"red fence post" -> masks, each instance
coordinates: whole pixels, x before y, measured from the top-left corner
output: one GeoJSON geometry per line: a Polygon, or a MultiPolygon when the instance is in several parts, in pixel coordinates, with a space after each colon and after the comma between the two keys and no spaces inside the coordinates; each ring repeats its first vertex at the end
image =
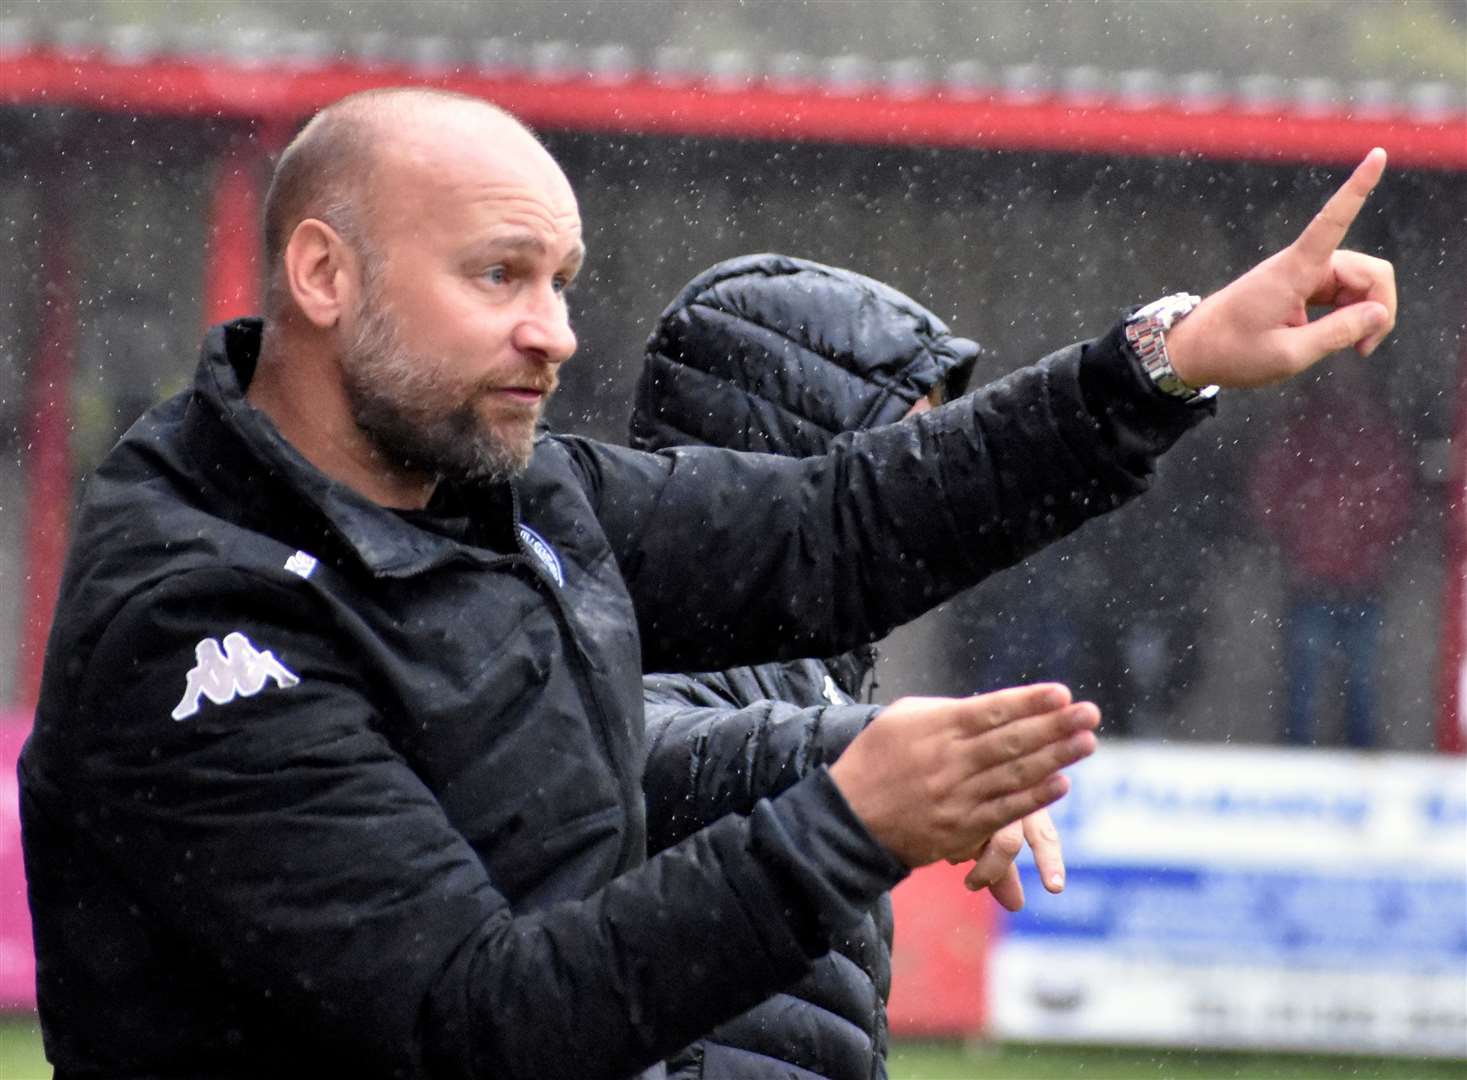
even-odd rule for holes
{"type": "Polygon", "coordinates": [[[983,1035],[988,1025],[988,959],[992,936],[999,931],[996,903],[986,891],[976,894],[966,890],[962,880],[970,867],[938,863],[915,871],[892,892],[895,926],[889,1018],[892,1033],[900,1037],[962,1036],[971,1038],[983,1035]]]}
{"type": "Polygon", "coordinates": [[[204,319],[205,326],[260,312],[262,247],[260,217],[264,163],[258,143],[240,138],[220,156],[214,176],[208,223],[209,244],[205,266],[204,319]]]}

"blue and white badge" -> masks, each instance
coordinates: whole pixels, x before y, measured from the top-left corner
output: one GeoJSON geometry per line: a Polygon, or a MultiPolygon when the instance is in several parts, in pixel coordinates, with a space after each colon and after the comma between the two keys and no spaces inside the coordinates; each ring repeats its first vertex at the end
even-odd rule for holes
{"type": "Polygon", "coordinates": [[[522,523],[517,526],[521,542],[539,563],[544,571],[554,580],[557,585],[563,587],[565,583],[562,565],[557,554],[548,542],[527,525],[522,523]]]}

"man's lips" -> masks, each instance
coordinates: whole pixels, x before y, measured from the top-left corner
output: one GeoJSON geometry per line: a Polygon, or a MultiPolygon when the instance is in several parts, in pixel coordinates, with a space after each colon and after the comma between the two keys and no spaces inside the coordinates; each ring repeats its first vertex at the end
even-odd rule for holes
{"type": "Polygon", "coordinates": [[[537,405],[546,400],[556,387],[554,383],[547,384],[528,383],[515,385],[489,387],[486,391],[487,395],[522,405],[537,405]]]}

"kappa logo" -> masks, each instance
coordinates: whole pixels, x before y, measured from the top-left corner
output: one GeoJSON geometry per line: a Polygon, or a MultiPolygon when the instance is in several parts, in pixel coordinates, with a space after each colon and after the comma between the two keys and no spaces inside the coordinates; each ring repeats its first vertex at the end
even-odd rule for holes
{"type": "Polygon", "coordinates": [[[237,696],[250,697],[260,692],[271,679],[281,689],[299,685],[300,679],[275,658],[270,651],[257,649],[244,634],[237,631],[224,636],[222,644],[214,638],[203,639],[195,646],[196,664],[188,673],[186,691],[170,715],[177,722],[199,713],[201,696],[219,705],[227,704],[237,696]]]}
{"type": "Polygon", "coordinates": [[[562,565],[557,554],[547,541],[527,525],[519,524],[518,530],[521,541],[528,550],[557,584],[563,587],[565,583],[562,565]]]}

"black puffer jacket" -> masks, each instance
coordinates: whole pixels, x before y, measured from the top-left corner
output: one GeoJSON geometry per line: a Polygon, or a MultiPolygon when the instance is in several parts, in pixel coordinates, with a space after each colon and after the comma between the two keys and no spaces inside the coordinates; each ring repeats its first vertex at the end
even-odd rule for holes
{"type": "MultiPolygon", "coordinates": [[[[939,383],[964,383],[979,350],[905,295],[855,273],[775,255],[756,255],[724,262],[694,278],[664,315],[651,343],[631,423],[633,443],[644,450],[699,443],[799,457],[822,453],[839,433],[896,421],[939,383]]],[[[878,709],[855,703],[872,663],[869,649],[828,661],[809,659],[693,675],[653,674],[645,679],[650,764],[645,779],[651,849],[665,848],[729,812],[748,814],[759,798],[772,796],[836,757],[878,709]]],[[[892,927],[890,899],[884,896],[804,977],[678,1055],[668,1064],[676,1080],[786,1080],[791,1077],[867,1080],[884,1077],[892,927]]]]}

